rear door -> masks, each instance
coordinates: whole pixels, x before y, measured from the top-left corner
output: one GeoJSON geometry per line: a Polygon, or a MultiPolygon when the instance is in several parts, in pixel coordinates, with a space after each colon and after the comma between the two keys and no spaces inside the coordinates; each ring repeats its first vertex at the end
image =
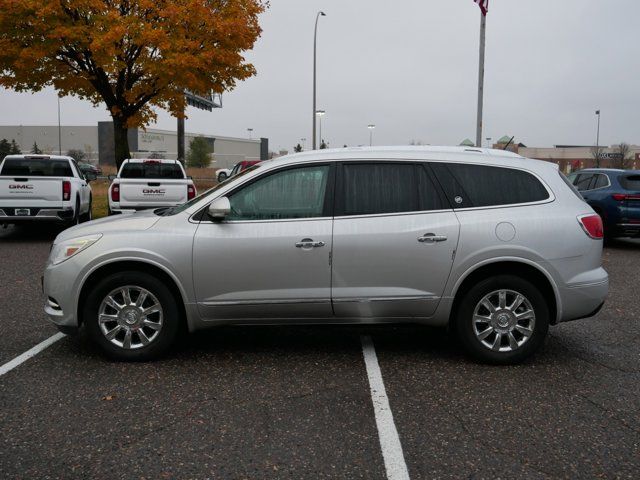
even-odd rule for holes
{"type": "Polygon", "coordinates": [[[336,214],[333,229],[332,300],[336,317],[400,318],[433,316],[451,271],[453,255],[459,237],[459,223],[453,211],[446,204],[435,184],[426,165],[418,163],[382,162],[355,162],[342,164],[338,171],[336,214]]]}
{"type": "Polygon", "coordinates": [[[146,161],[144,162],[129,162],[123,166],[119,176],[120,190],[120,207],[124,208],[131,207],[154,207],[178,205],[187,201],[187,180],[184,172],[179,163],[163,163],[156,161],[146,161]]]}

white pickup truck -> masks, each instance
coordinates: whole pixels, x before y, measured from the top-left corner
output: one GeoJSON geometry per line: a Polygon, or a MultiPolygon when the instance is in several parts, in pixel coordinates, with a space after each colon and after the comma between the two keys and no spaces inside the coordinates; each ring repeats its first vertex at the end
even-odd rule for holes
{"type": "Polygon", "coordinates": [[[138,210],[174,206],[182,204],[196,196],[196,189],[192,180],[188,178],[181,163],[175,160],[157,159],[127,159],[122,164],[117,176],[110,176],[112,182],[109,188],[109,214],[132,213],[138,210]]]}
{"type": "Polygon", "coordinates": [[[77,224],[91,219],[92,195],[89,181],[81,171],[73,158],[66,156],[32,155],[8,155],[0,162],[0,225],[4,225],[42,221],[58,222],[67,225],[77,224]]]}

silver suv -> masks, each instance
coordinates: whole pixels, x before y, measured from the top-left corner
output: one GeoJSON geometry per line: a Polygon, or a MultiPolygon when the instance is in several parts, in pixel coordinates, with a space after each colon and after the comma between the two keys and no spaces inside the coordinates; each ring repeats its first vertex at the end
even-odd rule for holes
{"type": "Polygon", "coordinates": [[[550,325],[595,315],[603,304],[608,288],[608,275],[601,266],[602,222],[552,163],[527,159],[508,152],[478,149],[423,147],[324,150],[298,154],[258,164],[181,206],[98,220],[63,231],[55,240],[44,276],[47,315],[65,333],[84,325],[92,339],[112,357],[125,360],[150,359],[168,350],[183,327],[191,331],[223,324],[364,323],[411,322],[452,328],[468,351],[482,361],[514,364],[540,348],[550,325]]]}

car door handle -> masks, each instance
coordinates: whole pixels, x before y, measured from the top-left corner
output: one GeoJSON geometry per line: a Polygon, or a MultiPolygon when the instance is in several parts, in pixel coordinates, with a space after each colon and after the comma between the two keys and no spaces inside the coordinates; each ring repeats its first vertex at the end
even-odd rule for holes
{"type": "Polygon", "coordinates": [[[433,233],[428,233],[420,237],[418,237],[418,242],[423,243],[431,243],[442,242],[447,240],[447,236],[443,235],[437,235],[433,233]]]}
{"type": "Polygon", "coordinates": [[[311,239],[307,238],[300,240],[300,242],[296,242],[295,246],[298,248],[308,249],[313,248],[321,247],[325,246],[325,242],[321,241],[316,242],[311,239]]]}

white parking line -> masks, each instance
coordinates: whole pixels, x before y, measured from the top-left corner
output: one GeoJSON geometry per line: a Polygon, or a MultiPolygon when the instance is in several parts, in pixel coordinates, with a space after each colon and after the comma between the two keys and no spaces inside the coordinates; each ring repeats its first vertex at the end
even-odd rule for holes
{"type": "Polygon", "coordinates": [[[388,480],[408,480],[409,476],[398,433],[396,429],[385,388],[374,345],[370,336],[361,336],[361,341],[371,394],[380,443],[387,476],[388,480]]]}
{"type": "Polygon", "coordinates": [[[47,348],[54,343],[66,336],[62,333],[57,333],[8,362],[0,366],[0,377],[47,348]]]}

